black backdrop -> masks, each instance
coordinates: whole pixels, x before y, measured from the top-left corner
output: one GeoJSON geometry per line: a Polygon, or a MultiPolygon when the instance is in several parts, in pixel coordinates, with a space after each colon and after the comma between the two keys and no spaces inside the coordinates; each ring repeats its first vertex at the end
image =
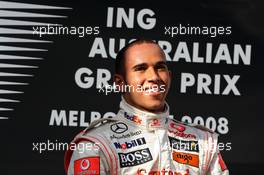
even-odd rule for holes
{"type": "Polygon", "coordinates": [[[42,0],[34,1],[26,0],[11,4],[6,1],[0,1],[0,87],[1,163],[1,174],[64,174],[63,162],[64,150],[60,149],[41,151],[34,146],[63,143],[68,143],[76,134],[93,120],[97,118],[113,116],[118,110],[120,95],[115,93],[104,94],[96,87],[96,83],[106,80],[112,75],[114,66],[114,55],[119,49],[119,45],[135,38],[147,37],[157,41],[168,53],[168,64],[173,74],[173,81],[167,101],[170,105],[172,116],[177,119],[206,125],[220,134],[220,141],[224,146],[222,153],[231,174],[259,174],[261,168],[264,164],[262,157],[263,153],[262,129],[263,121],[262,115],[263,81],[263,60],[261,54],[263,50],[263,2],[246,0],[212,1],[201,0],[197,1],[188,0],[171,2],[167,1],[77,1],[46,1],[42,0]],[[40,36],[39,30],[41,26],[47,29],[47,25],[39,23],[60,24],[73,30],[69,33],[60,33],[40,36]],[[175,30],[180,30],[180,26],[189,27],[199,27],[204,30],[202,34],[186,33],[181,35],[175,30]],[[212,58],[211,63],[203,60],[198,64],[194,57],[207,57],[211,52],[212,58]],[[211,80],[211,84],[200,92],[203,83],[211,80]],[[81,27],[86,27],[88,31],[82,38],[81,27]],[[117,19],[123,15],[129,17],[128,21],[117,19]],[[19,21],[36,22],[38,24],[26,23],[20,24],[19,21]],[[217,35],[213,33],[215,28],[221,28],[217,35]],[[39,16],[35,13],[58,16],[39,16]],[[73,28],[79,28],[79,34],[74,32],[73,28]],[[27,12],[28,16],[17,12],[27,12]],[[30,48],[45,50],[26,50],[30,48]],[[174,27],[174,34],[172,37],[172,27],[174,27]],[[114,13],[111,19],[111,9],[114,13]],[[32,39],[24,41],[18,39],[32,39]],[[212,46],[212,54],[209,47],[212,46]]]}

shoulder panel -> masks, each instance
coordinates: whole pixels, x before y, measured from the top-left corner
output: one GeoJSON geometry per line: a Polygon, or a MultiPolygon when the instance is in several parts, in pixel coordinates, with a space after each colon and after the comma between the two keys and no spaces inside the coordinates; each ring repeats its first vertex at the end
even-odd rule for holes
{"type": "Polygon", "coordinates": [[[84,134],[91,130],[92,129],[97,128],[111,122],[115,122],[119,121],[118,119],[114,118],[101,118],[103,119],[99,119],[94,121],[84,130],[82,134],[84,134]]]}
{"type": "Polygon", "coordinates": [[[191,127],[204,131],[214,134],[215,134],[215,132],[208,128],[202,125],[196,124],[185,123],[177,120],[175,119],[171,119],[170,117],[171,120],[177,123],[187,126],[191,127]]]}
{"type": "Polygon", "coordinates": [[[216,133],[215,132],[208,128],[202,125],[199,125],[196,124],[192,125],[192,126],[203,131],[206,131],[212,134],[216,133]]]}

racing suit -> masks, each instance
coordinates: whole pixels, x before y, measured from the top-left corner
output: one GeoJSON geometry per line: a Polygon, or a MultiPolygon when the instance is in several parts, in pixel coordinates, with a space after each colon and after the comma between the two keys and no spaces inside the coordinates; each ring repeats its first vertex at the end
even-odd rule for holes
{"type": "Polygon", "coordinates": [[[76,136],[72,143],[76,145],[87,145],[80,147],[76,147],[76,150],[68,150],[65,155],[65,168],[68,175],[86,175],[99,174],[103,175],[107,174],[114,175],[167,175],[228,175],[229,173],[225,164],[217,147],[217,134],[211,132],[205,128],[184,124],[169,118],[169,108],[167,104],[165,112],[156,114],[142,111],[130,105],[122,98],[120,105],[120,109],[116,117],[109,119],[98,120],[76,136]]]}

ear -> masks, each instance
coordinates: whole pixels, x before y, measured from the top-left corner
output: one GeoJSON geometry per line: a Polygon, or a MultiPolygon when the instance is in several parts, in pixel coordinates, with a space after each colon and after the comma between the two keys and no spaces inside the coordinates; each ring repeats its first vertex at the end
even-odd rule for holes
{"type": "Polygon", "coordinates": [[[125,82],[123,76],[119,74],[114,74],[113,79],[113,81],[117,88],[119,92],[121,92],[123,88],[123,87],[125,84],[125,82]]]}
{"type": "Polygon", "coordinates": [[[120,85],[124,84],[124,80],[122,75],[118,74],[114,74],[113,79],[114,83],[117,85],[122,86],[120,85]]]}

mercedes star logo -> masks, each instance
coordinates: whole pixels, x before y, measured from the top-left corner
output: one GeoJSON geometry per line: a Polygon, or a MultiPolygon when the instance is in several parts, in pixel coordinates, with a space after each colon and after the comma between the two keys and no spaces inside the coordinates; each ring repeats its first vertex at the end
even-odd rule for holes
{"type": "Polygon", "coordinates": [[[111,125],[111,130],[114,132],[119,134],[124,132],[128,130],[128,128],[126,124],[124,123],[121,122],[111,125]]]}

